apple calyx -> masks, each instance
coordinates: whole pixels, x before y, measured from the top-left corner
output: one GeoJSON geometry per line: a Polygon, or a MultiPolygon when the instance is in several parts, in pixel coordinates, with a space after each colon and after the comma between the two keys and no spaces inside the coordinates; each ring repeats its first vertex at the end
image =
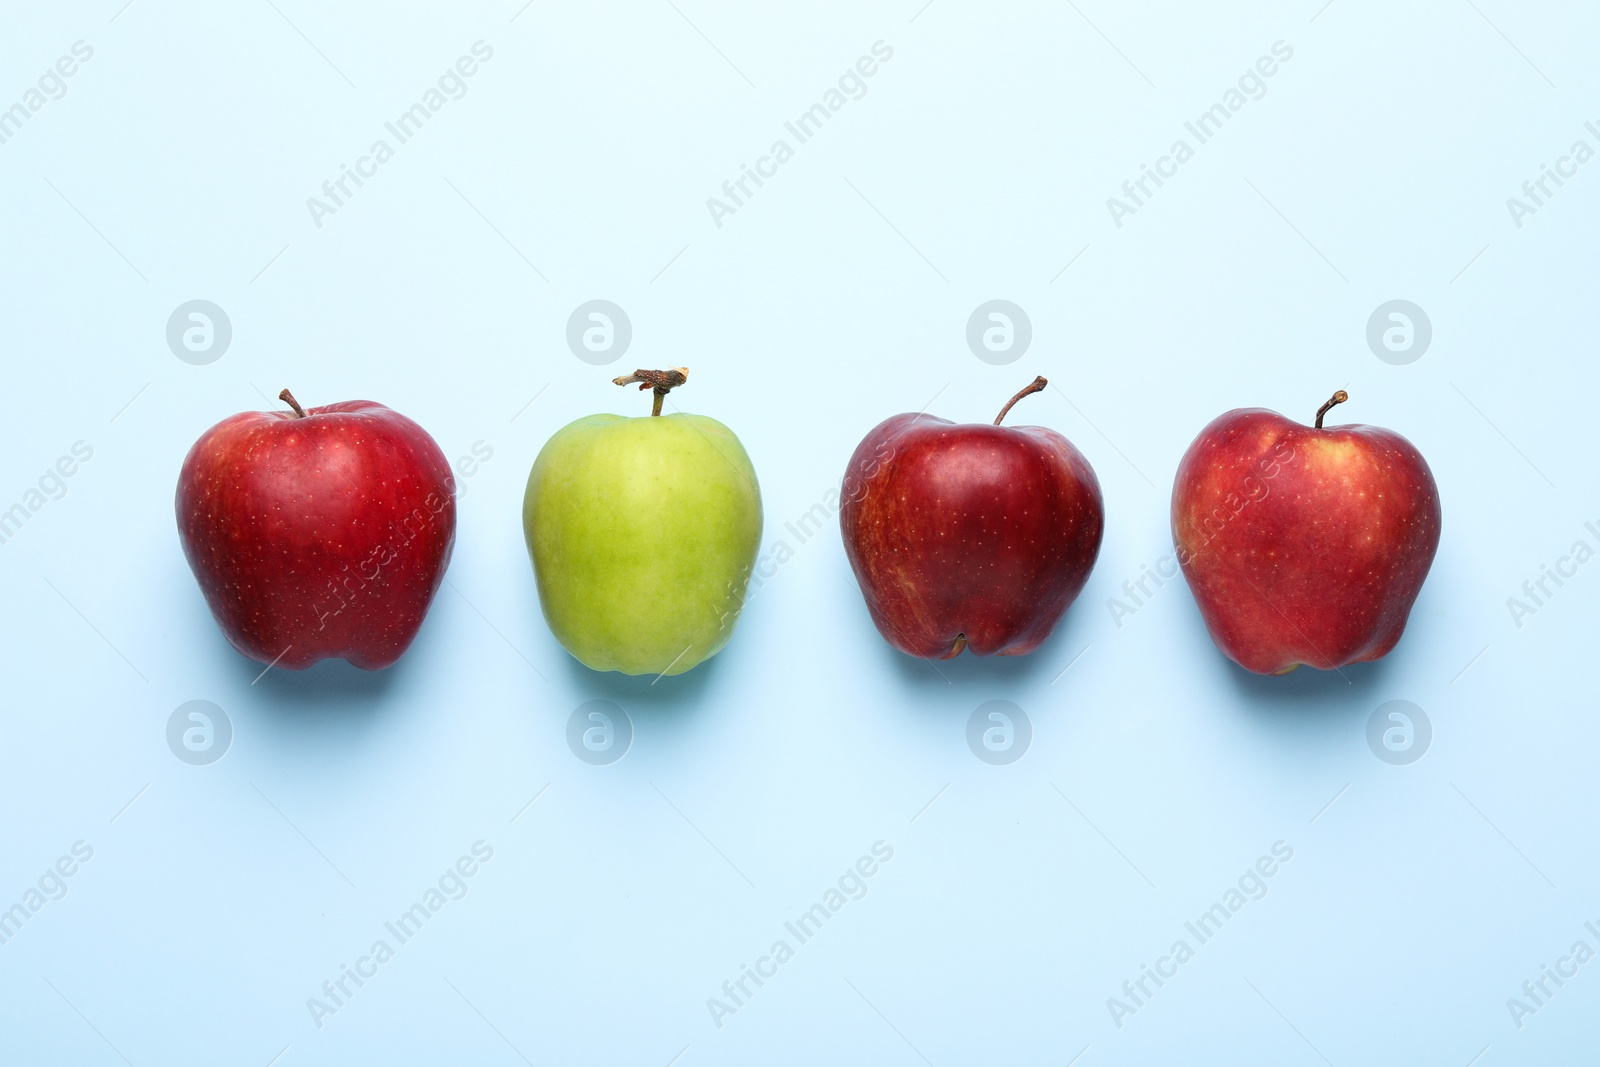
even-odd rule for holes
{"type": "Polygon", "coordinates": [[[687,382],[688,367],[673,367],[666,370],[653,370],[637,369],[630,375],[614,378],[614,384],[623,386],[640,382],[640,391],[653,388],[653,399],[652,416],[660,416],[664,398],[670,390],[687,382]]]}
{"type": "Polygon", "coordinates": [[[1024,397],[1042,391],[1048,384],[1047,379],[1041,376],[1037,376],[1034,381],[1013,396],[995,418],[993,425],[999,426],[1004,418],[1015,404],[1024,397]]]}
{"type": "Polygon", "coordinates": [[[1319,429],[1323,428],[1323,421],[1325,414],[1335,406],[1348,400],[1348,394],[1345,390],[1341,389],[1335,392],[1330,399],[1319,408],[1315,416],[1314,428],[1319,429]]]}
{"type": "Polygon", "coordinates": [[[278,399],[288,404],[292,409],[296,418],[303,418],[307,417],[307,413],[298,402],[286,387],[280,393],[278,399]]]}

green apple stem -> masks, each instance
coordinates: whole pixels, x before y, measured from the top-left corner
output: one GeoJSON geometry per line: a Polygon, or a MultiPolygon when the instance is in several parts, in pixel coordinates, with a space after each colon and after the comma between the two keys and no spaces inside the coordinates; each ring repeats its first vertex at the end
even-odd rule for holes
{"type": "Polygon", "coordinates": [[[289,405],[293,409],[296,418],[302,418],[307,417],[307,413],[296,400],[290,391],[287,388],[281,391],[278,398],[289,405]]]}
{"type": "Polygon", "coordinates": [[[623,386],[640,382],[640,391],[653,388],[653,399],[652,416],[660,416],[664,398],[670,390],[685,383],[687,379],[688,367],[673,367],[666,370],[652,370],[638,369],[630,375],[614,378],[614,384],[623,386]]]}
{"type": "Polygon", "coordinates": [[[993,425],[999,426],[1004,418],[1015,404],[1024,397],[1041,391],[1049,384],[1044,377],[1038,376],[1035,380],[1011,398],[995,419],[993,425]]]}
{"type": "Polygon", "coordinates": [[[1323,428],[1323,419],[1327,412],[1337,405],[1348,400],[1348,393],[1342,389],[1335,392],[1332,396],[1316,413],[1314,428],[1323,428]]]}

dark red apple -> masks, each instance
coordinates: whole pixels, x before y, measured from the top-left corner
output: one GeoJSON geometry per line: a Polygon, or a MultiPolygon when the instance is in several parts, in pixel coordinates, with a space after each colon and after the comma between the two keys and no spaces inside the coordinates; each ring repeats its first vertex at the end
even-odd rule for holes
{"type": "Polygon", "coordinates": [[[401,414],[371,401],[351,401],[303,410],[286,389],[279,396],[294,410],[238,413],[211,428],[195,443],[184,461],[176,495],[177,522],[184,551],[219,627],[237,650],[260,662],[298,670],[326,658],[343,658],[364,670],[392,666],[412,643],[443,577],[453,546],[455,527],[454,483],[445,457],[427,431],[401,414]]]}
{"type": "Polygon", "coordinates": [[[1019,655],[1031,652],[1043,642],[1087,581],[1102,540],[1104,511],[1099,485],[1091,466],[1064,436],[1043,426],[1001,427],[1000,422],[1016,401],[1047,386],[1042,376],[1009,402],[992,424],[959,424],[921,414],[900,414],[881,423],[863,439],[851,459],[844,482],[840,522],[846,552],[878,631],[897,650],[924,658],[950,658],[967,648],[977,655],[1019,655]]]}
{"type": "Polygon", "coordinates": [[[1398,641],[1433,560],[1440,538],[1440,503],[1432,472],[1415,446],[1394,431],[1360,424],[1323,428],[1325,412],[1348,398],[1342,389],[1319,411],[1311,428],[1264,409],[1233,409],[1202,429],[1180,462],[1172,496],[1171,521],[1178,559],[1211,636],[1222,652],[1246,669],[1260,674],[1283,674],[1303,664],[1326,670],[1385,656],[1398,641]]]}

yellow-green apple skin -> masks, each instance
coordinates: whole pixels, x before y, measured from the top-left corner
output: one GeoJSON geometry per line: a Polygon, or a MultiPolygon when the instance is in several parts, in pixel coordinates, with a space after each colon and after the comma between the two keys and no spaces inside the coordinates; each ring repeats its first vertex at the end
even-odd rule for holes
{"type": "Polygon", "coordinates": [[[577,659],[594,670],[640,675],[678,675],[714,656],[729,640],[740,612],[761,538],[763,515],[756,472],[735,434],[717,420],[697,414],[633,417],[599,414],[576,420],[553,435],[540,452],[529,475],[523,506],[523,524],[544,617],[559,642],[577,659]]]}

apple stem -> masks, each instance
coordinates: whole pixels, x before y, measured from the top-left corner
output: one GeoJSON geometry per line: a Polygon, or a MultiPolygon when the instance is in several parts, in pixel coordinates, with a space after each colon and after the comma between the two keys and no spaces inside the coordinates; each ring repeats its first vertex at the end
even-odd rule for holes
{"type": "Polygon", "coordinates": [[[653,399],[652,416],[660,416],[664,398],[670,390],[685,383],[687,379],[688,367],[673,367],[664,371],[639,369],[628,375],[613,379],[615,385],[625,385],[640,383],[640,391],[653,388],[653,399]]]}
{"type": "Polygon", "coordinates": [[[307,417],[307,413],[296,400],[290,391],[287,388],[281,391],[278,398],[289,405],[293,410],[296,418],[302,418],[307,417]]]}
{"type": "Polygon", "coordinates": [[[1314,428],[1323,428],[1323,421],[1325,414],[1335,406],[1348,400],[1348,393],[1342,389],[1335,392],[1332,396],[1316,413],[1314,428]]]}
{"type": "Polygon", "coordinates": [[[999,426],[1004,418],[1015,404],[1024,397],[1041,391],[1049,384],[1044,377],[1038,376],[1035,380],[1012,397],[995,419],[993,425],[999,426]]]}

